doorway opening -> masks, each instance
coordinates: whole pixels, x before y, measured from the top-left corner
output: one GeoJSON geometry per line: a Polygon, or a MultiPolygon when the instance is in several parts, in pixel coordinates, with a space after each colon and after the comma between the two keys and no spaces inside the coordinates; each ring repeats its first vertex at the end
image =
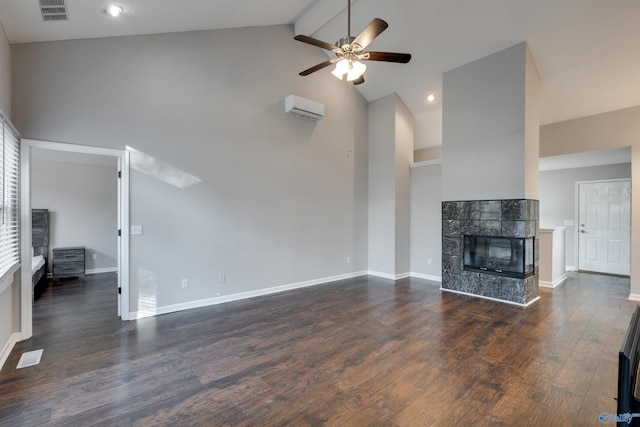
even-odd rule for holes
{"type": "MultiPolygon", "coordinates": [[[[117,206],[117,221],[109,221],[113,227],[111,231],[116,239],[117,251],[107,250],[102,252],[98,249],[88,250],[86,254],[89,258],[86,265],[92,267],[89,272],[113,271],[113,262],[115,257],[116,264],[118,293],[114,293],[114,298],[117,298],[118,315],[123,320],[129,320],[129,272],[128,233],[123,231],[128,230],[129,182],[129,155],[127,151],[27,139],[23,139],[21,145],[21,206],[22,210],[21,237],[22,272],[21,277],[21,318],[22,340],[31,337],[33,332],[32,321],[33,316],[32,309],[31,265],[32,244],[31,215],[34,168],[34,152],[36,160],[43,157],[41,153],[46,153],[46,157],[51,159],[83,161],[77,159],[99,159],[106,164],[112,165],[117,189],[114,196],[117,206]],[[96,262],[101,256],[110,260],[111,268],[100,267],[100,263],[96,262]]],[[[55,180],[57,176],[51,176],[51,180],[55,180]]],[[[42,206],[32,206],[37,209],[42,206]]]]}

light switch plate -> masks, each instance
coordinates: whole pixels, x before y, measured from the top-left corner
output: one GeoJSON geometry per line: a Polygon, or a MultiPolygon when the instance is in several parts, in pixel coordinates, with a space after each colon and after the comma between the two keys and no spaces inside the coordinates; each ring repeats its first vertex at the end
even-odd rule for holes
{"type": "Polygon", "coordinates": [[[143,233],[143,229],[142,225],[132,225],[131,228],[131,235],[142,235],[143,233]]]}

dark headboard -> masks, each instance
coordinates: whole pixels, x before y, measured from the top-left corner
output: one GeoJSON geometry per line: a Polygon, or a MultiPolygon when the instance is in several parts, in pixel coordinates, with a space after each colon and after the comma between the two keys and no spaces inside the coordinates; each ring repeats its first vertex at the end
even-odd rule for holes
{"type": "Polygon", "coordinates": [[[49,213],[48,209],[32,209],[32,237],[33,255],[43,255],[48,261],[49,243],[49,213]]]}

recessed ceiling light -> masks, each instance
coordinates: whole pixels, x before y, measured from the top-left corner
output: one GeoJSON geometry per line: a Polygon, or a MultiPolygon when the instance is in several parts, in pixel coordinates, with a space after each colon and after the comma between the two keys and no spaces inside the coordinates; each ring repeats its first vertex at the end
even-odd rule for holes
{"type": "Polygon", "coordinates": [[[426,98],[427,102],[433,102],[437,99],[436,98],[435,94],[431,93],[430,93],[426,95],[426,98]]]}
{"type": "Polygon", "coordinates": [[[111,5],[104,9],[103,8],[103,13],[109,16],[113,17],[117,17],[121,14],[123,13],[124,9],[122,6],[118,5],[111,5]]]}

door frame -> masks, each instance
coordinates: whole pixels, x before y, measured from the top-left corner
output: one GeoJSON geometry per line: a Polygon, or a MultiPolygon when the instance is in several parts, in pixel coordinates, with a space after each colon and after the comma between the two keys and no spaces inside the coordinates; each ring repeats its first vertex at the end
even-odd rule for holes
{"type": "Polygon", "coordinates": [[[118,295],[118,302],[119,314],[122,320],[129,320],[129,232],[129,176],[130,158],[128,150],[122,150],[30,139],[21,139],[21,185],[20,189],[21,203],[21,257],[22,261],[21,278],[21,324],[20,331],[22,340],[26,340],[33,335],[32,290],[31,270],[32,248],[31,219],[31,158],[32,148],[78,153],[108,156],[117,158],[118,168],[121,176],[118,180],[118,229],[122,230],[118,239],[118,286],[122,292],[118,295]]]}
{"type": "MultiPolygon", "coordinates": [[[[580,217],[579,212],[580,204],[580,184],[588,184],[614,182],[622,182],[624,181],[629,182],[631,191],[633,191],[631,184],[631,178],[612,178],[610,179],[603,179],[585,180],[575,181],[575,188],[574,192],[575,196],[575,212],[574,216],[575,220],[574,225],[574,240],[575,270],[580,272],[580,256],[579,231],[580,217]]],[[[630,245],[631,244],[633,215],[631,214],[629,238],[630,245]]],[[[630,207],[631,205],[632,196],[630,193],[630,207]]]]}

